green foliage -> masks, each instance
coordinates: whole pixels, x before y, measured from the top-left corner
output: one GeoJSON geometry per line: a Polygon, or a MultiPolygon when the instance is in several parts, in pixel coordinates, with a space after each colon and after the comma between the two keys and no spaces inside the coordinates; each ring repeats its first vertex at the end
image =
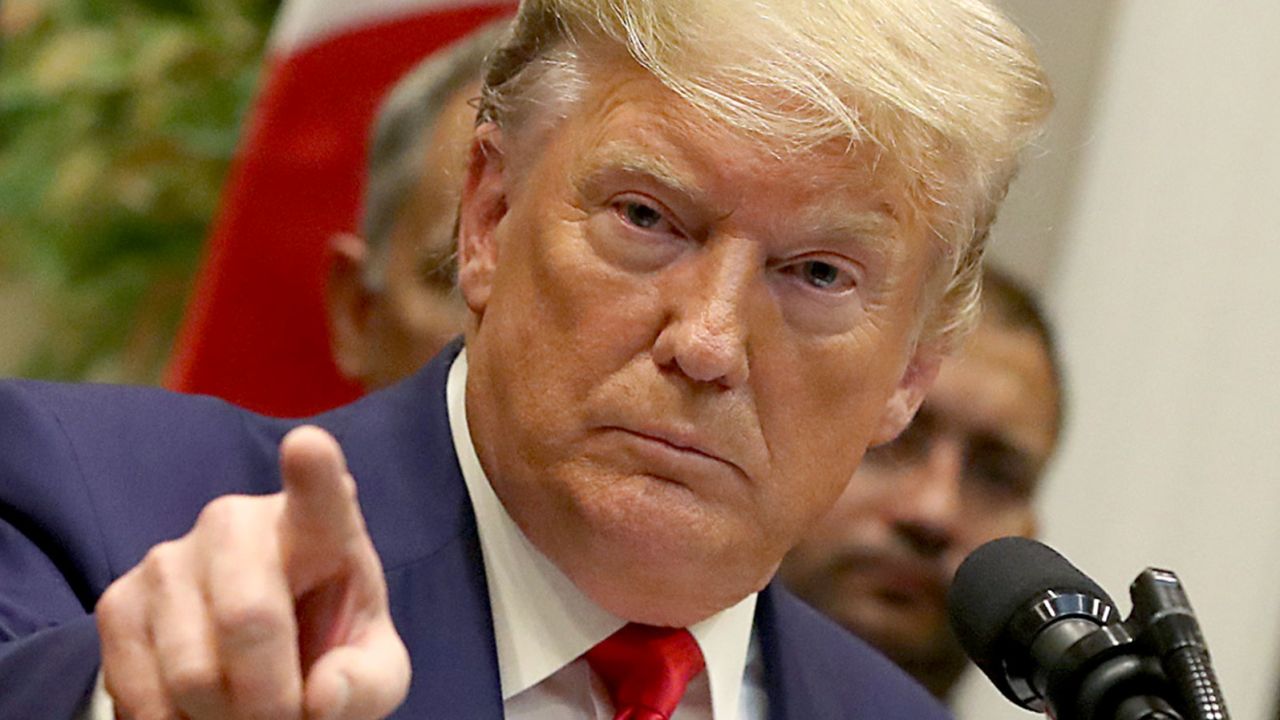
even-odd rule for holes
{"type": "Polygon", "coordinates": [[[153,381],[167,351],[239,134],[239,126],[255,92],[264,41],[280,0],[2,0],[0,63],[0,283],[19,281],[36,292],[44,327],[17,372],[23,375],[58,379],[101,378],[153,381]]]}

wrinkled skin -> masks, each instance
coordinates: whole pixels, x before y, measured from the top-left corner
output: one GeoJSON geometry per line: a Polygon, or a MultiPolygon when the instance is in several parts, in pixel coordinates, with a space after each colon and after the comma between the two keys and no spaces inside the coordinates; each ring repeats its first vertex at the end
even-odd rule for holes
{"type": "Polygon", "coordinates": [[[785,553],[836,498],[868,445],[889,440],[905,426],[933,376],[938,359],[916,343],[917,311],[935,258],[922,230],[911,222],[895,184],[872,174],[868,150],[841,146],[779,156],[697,112],[626,60],[596,70],[580,109],[535,142],[518,143],[490,124],[479,127],[460,220],[460,288],[474,316],[469,334],[468,416],[481,461],[498,495],[526,536],[592,598],[622,618],[681,626],[704,618],[767,584],[785,553]]]}

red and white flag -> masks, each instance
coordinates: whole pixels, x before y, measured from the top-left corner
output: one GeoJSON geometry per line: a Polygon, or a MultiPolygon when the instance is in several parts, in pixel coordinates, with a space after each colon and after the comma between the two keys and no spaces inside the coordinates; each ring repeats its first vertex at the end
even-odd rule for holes
{"type": "Polygon", "coordinates": [[[513,12],[514,2],[451,0],[286,0],[274,27],[259,97],[248,119],[165,380],[167,387],[183,391],[212,394],[269,415],[292,416],[311,414],[355,398],[362,390],[342,377],[331,360],[322,292],[329,263],[328,241],[335,233],[355,231],[365,177],[369,128],[381,98],[397,79],[424,57],[495,18],[513,12]]]}

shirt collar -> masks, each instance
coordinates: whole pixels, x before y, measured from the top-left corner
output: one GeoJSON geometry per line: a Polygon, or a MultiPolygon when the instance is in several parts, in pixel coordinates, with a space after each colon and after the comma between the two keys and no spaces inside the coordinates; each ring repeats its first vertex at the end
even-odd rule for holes
{"type": "MultiPolygon", "coordinates": [[[[467,361],[464,347],[450,368],[446,387],[448,414],[454,446],[476,518],[492,610],[502,695],[505,701],[538,684],[623,626],[626,621],[604,610],[582,593],[553,563],[536,548],[519,529],[493,491],[476,454],[467,423],[465,397],[467,361]]],[[[757,594],[753,593],[733,606],[689,627],[706,660],[714,719],[736,718],[750,642],[757,594]]]]}

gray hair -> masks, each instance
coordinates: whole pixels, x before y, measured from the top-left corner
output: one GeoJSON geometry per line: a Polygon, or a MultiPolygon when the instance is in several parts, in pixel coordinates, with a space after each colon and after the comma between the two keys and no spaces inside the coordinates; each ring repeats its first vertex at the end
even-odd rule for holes
{"type": "MultiPolygon", "coordinates": [[[[368,160],[368,173],[361,230],[369,249],[369,259],[365,266],[363,281],[368,290],[377,292],[384,289],[391,236],[394,229],[425,172],[424,159],[433,128],[450,99],[469,84],[479,81],[484,60],[510,24],[507,18],[489,24],[425,59],[398,81],[381,105],[374,124],[368,160]]],[[[438,274],[450,285],[454,275],[455,253],[452,246],[431,250],[442,259],[438,274]]]]}

